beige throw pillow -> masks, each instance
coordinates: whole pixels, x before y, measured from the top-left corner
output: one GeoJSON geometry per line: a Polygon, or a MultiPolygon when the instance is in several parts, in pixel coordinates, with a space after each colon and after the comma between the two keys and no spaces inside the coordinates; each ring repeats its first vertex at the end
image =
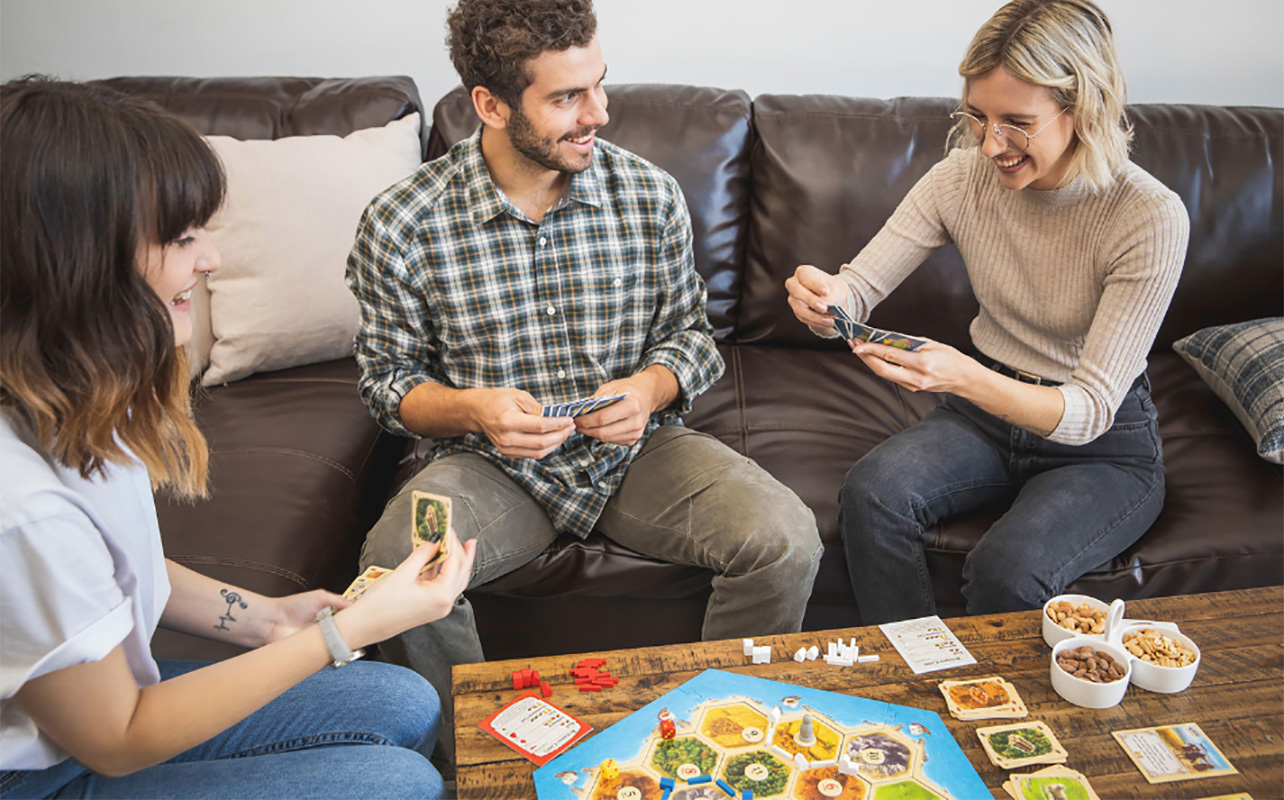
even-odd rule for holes
{"type": "MultiPolygon", "coordinates": [[[[243,141],[221,136],[206,137],[225,165],[228,192],[224,206],[207,227],[222,256],[222,267],[208,279],[210,319],[213,341],[202,382],[206,387],[233,381],[257,373],[350,356],[360,308],[344,283],[345,264],[362,211],[377,193],[412,173],[421,163],[418,113],[381,127],[361,130],[342,138],[335,136],[302,136],[266,141],[243,141]]],[[[199,336],[193,346],[199,359],[199,336]]]]}

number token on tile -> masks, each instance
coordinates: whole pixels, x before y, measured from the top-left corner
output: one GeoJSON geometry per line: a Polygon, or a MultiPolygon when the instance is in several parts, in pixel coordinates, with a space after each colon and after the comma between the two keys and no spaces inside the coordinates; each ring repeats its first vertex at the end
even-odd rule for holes
{"type": "Polygon", "coordinates": [[[620,789],[616,796],[617,800],[642,800],[642,793],[636,786],[625,786],[620,789]]]}
{"type": "Polygon", "coordinates": [[[679,766],[676,772],[677,777],[685,781],[702,774],[700,768],[693,764],[687,763],[679,766]]]}
{"type": "Polygon", "coordinates": [[[827,778],[820,781],[817,786],[819,793],[824,796],[832,798],[840,796],[843,792],[844,788],[842,784],[832,778],[827,778]]]}
{"type": "Polygon", "coordinates": [[[742,730],[742,737],[747,743],[755,744],[763,741],[765,735],[763,729],[749,725],[742,730]]]}
{"type": "Polygon", "coordinates": [[[766,780],[769,776],[769,770],[763,764],[757,763],[753,763],[746,766],[744,770],[745,777],[751,780],[758,782],[766,780]]]}

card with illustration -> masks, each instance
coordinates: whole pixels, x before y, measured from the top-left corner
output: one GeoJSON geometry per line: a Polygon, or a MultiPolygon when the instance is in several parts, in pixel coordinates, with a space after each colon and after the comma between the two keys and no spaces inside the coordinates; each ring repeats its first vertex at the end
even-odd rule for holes
{"type": "Polygon", "coordinates": [[[827,309],[828,313],[834,317],[834,327],[842,338],[849,341],[858,340],[889,346],[908,351],[916,350],[925,344],[927,340],[891,331],[879,329],[854,321],[842,306],[830,305],[827,309]]]}
{"type": "Polygon", "coordinates": [[[1024,774],[1013,773],[1003,787],[1011,796],[1017,800],[1100,800],[1085,775],[1057,764],[1034,773],[1024,774]]]}
{"type": "Polygon", "coordinates": [[[1028,716],[1028,710],[1013,685],[1000,677],[995,676],[964,681],[944,680],[939,686],[951,715],[958,719],[969,720],[1004,718],[1023,718],[1028,716]]]}
{"type": "Polygon", "coordinates": [[[1238,771],[1195,723],[1186,723],[1112,732],[1112,736],[1117,740],[1148,782],[1153,784],[1234,774],[1238,771]]]}
{"type": "Polygon", "coordinates": [[[412,549],[424,544],[440,543],[440,547],[436,555],[423,568],[427,569],[444,561],[448,554],[448,541],[447,532],[451,523],[451,498],[419,491],[412,491],[412,526],[411,539],[412,549]]]}
{"type": "Polygon", "coordinates": [[[1068,754],[1047,725],[1039,720],[1005,725],[978,728],[976,732],[987,754],[995,765],[1003,769],[1010,770],[1041,764],[1060,764],[1066,761],[1068,754]]]}
{"type": "Polygon", "coordinates": [[[355,579],[344,592],[342,596],[355,602],[375,582],[393,570],[377,566],[371,566],[355,579]]]}

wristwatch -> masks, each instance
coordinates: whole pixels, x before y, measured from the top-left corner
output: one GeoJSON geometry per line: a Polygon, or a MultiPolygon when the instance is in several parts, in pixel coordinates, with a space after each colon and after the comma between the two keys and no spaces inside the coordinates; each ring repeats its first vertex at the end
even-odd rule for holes
{"type": "Polygon", "coordinates": [[[334,607],[325,607],[319,611],[315,618],[318,623],[329,652],[333,660],[331,667],[338,668],[364,656],[364,649],[351,650],[341,636],[333,619],[334,607]]]}

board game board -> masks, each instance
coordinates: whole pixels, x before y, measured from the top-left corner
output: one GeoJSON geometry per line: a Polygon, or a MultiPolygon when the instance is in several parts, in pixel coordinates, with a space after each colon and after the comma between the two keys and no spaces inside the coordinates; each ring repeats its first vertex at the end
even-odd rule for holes
{"type": "Polygon", "coordinates": [[[747,789],[755,799],[780,797],[784,800],[922,800],[992,796],[938,715],[933,712],[716,670],[707,670],[534,771],[534,780],[539,800],[661,800],[663,779],[675,781],[668,800],[725,800],[730,796],[716,781],[730,785],[738,800],[747,789]],[[805,715],[810,715],[815,743],[805,747],[796,741],[805,715]],[[676,722],[676,738],[662,739],[659,728],[662,719],[676,722]],[[610,758],[618,764],[618,776],[602,775],[601,763],[610,758]],[[844,774],[837,763],[845,754],[857,774],[844,774]],[[686,780],[707,774],[713,780],[692,786],[686,780]]]}

